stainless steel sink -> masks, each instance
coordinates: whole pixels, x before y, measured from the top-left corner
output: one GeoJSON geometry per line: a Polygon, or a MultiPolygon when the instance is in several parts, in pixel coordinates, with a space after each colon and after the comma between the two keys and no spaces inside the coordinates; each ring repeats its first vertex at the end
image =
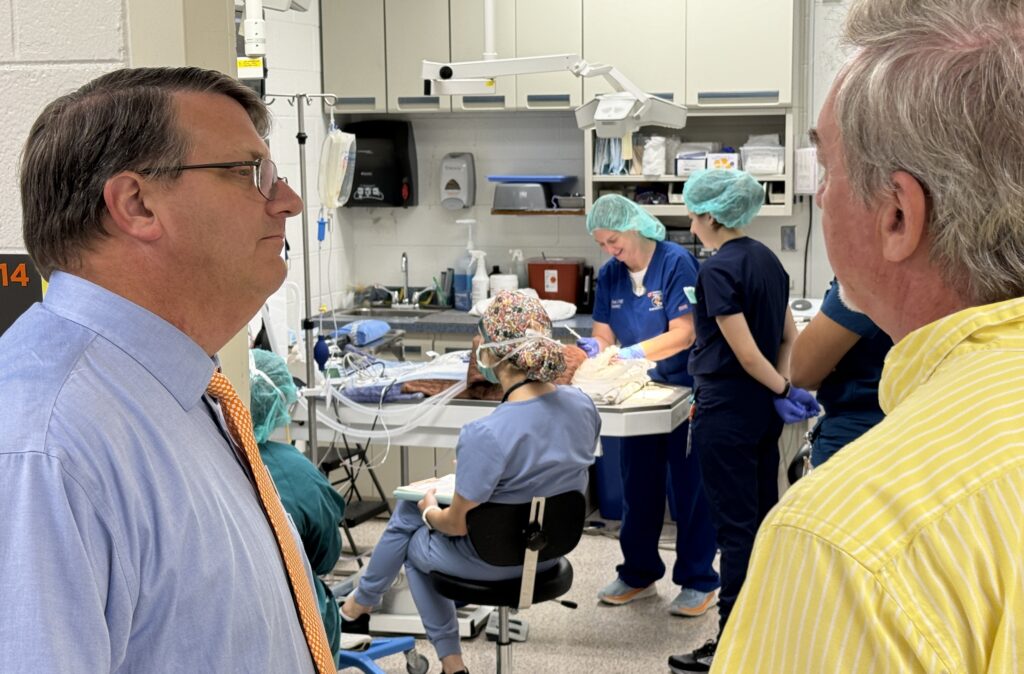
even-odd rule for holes
{"type": "Polygon", "coordinates": [[[432,315],[445,310],[446,307],[394,307],[366,307],[348,310],[343,311],[344,315],[353,316],[386,317],[406,317],[415,318],[432,315]]]}

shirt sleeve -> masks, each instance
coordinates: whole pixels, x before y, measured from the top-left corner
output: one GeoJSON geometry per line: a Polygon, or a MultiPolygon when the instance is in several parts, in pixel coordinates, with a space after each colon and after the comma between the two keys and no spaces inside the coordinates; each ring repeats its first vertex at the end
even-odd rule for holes
{"type": "Polygon", "coordinates": [[[768,524],[760,530],[745,582],[716,652],[712,672],[841,672],[886,671],[908,673],[957,671],[939,657],[924,634],[914,624],[875,574],[842,551],[818,537],[791,527],[776,527],[768,524]]]}
{"type": "Polygon", "coordinates": [[[0,470],[5,486],[0,491],[0,509],[5,521],[0,530],[0,604],[4,613],[0,625],[0,672],[107,673],[119,668],[119,656],[127,648],[134,602],[111,531],[89,499],[90,491],[68,474],[58,459],[42,453],[0,455],[0,470]]]}
{"type": "Polygon", "coordinates": [[[478,503],[483,503],[489,501],[497,486],[505,470],[505,454],[500,450],[500,446],[492,434],[478,424],[471,424],[464,427],[460,433],[456,449],[457,457],[455,491],[468,500],[478,503]]]}
{"type": "Polygon", "coordinates": [[[592,316],[594,321],[608,324],[610,321],[610,291],[609,266],[607,263],[599,269],[595,290],[595,298],[592,316]]]}
{"type": "Polygon", "coordinates": [[[834,279],[823,299],[821,310],[824,314],[846,329],[864,338],[871,338],[879,332],[879,328],[865,315],[850,309],[841,301],[838,283],[834,279]]]}
{"type": "Polygon", "coordinates": [[[738,281],[725,268],[710,261],[705,263],[700,274],[705,310],[709,317],[731,315],[743,312],[742,299],[738,281]]]}
{"type": "Polygon", "coordinates": [[[697,270],[695,265],[684,255],[677,257],[669,273],[665,289],[664,305],[667,319],[670,321],[676,318],[692,313],[693,309],[687,297],[684,288],[689,287],[695,287],[697,282],[697,270]]]}

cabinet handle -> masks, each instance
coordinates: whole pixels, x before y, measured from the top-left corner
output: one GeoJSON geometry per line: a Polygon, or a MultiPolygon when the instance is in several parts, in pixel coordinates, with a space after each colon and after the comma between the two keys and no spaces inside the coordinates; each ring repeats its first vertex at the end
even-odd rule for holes
{"type": "Polygon", "coordinates": [[[462,97],[465,105],[504,105],[505,101],[505,95],[466,95],[462,97]]]}
{"type": "Polygon", "coordinates": [[[653,93],[652,95],[659,98],[672,102],[674,101],[674,94],[666,92],[664,93],[653,93]]]}
{"type": "Polygon", "coordinates": [[[439,96],[399,96],[397,99],[399,106],[414,105],[422,106],[427,105],[439,105],[439,96]]]}
{"type": "Polygon", "coordinates": [[[527,96],[527,104],[542,103],[547,103],[562,104],[568,106],[571,100],[571,94],[531,94],[527,96]]]}
{"type": "Polygon", "coordinates": [[[376,99],[373,95],[368,97],[340,97],[336,98],[336,105],[363,106],[374,106],[376,99]]]}
{"type": "Polygon", "coordinates": [[[724,91],[698,92],[697,97],[699,102],[701,99],[709,101],[716,100],[741,99],[773,99],[777,103],[779,99],[779,90],[754,90],[752,91],[724,91]]]}

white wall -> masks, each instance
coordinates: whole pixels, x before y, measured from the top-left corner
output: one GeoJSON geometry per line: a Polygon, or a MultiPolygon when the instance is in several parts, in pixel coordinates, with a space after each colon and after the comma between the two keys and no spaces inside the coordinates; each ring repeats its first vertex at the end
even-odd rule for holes
{"type": "Polygon", "coordinates": [[[76,88],[95,77],[125,65],[127,61],[125,18],[123,0],[0,0],[0,91],[4,92],[4,103],[0,111],[0,127],[4,131],[0,140],[0,250],[7,252],[24,252],[21,224],[20,195],[17,174],[21,151],[31,125],[44,106],[53,99],[76,88]]]}

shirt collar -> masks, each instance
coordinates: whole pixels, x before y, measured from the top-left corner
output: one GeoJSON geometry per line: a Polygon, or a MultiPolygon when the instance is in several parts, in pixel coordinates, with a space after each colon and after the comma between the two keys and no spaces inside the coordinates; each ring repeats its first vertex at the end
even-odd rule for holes
{"type": "Polygon", "coordinates": [[[49,310],[96,333],[119,348],[136,361],[161,383],[185,410],[191,409],[205,392],[212,374],[218,363],[187,335],[154,313],[102,287],[71,274],[55,271],[51,276],[43,304],[49,310]]]}
{"type": "Polygon", "coordinates": [[[1024,297],[966,309],[933,322],[910,333],[890,350],[886,359],[879,388],[879,402],[883,411],[888,414],[920,386],[925,383],[956,348],[980,331],[1018,321],[1024,318],[1024,297]]]}

